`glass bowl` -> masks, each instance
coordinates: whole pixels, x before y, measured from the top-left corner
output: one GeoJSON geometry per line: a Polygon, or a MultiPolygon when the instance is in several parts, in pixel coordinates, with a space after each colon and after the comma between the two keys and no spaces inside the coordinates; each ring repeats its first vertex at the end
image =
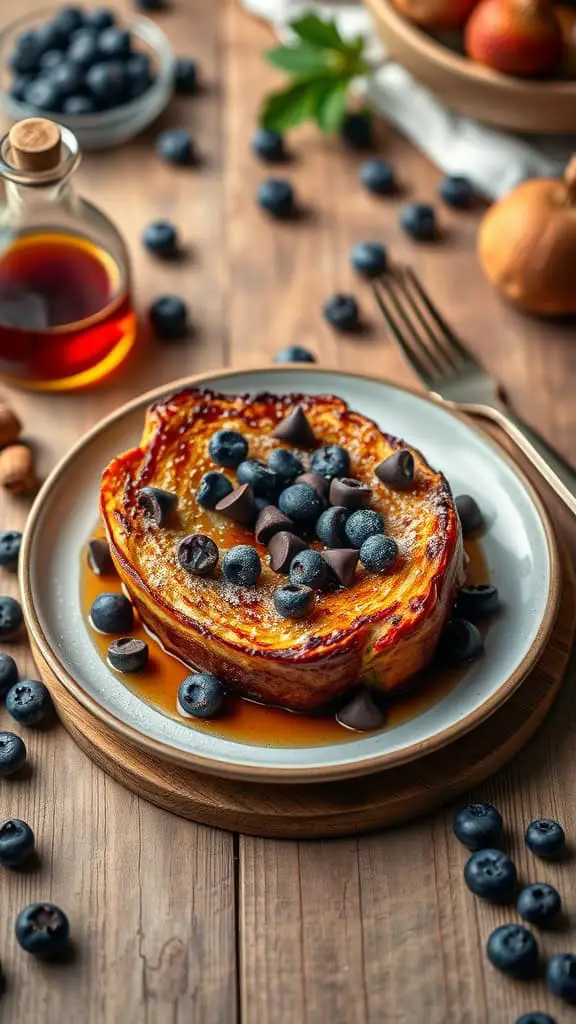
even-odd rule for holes
{"type": "Polygon", "coordinates": [[[114,11],[117,25],[130,31],[132,38],[137,44],[137,52],[147,53],[150,57],[156,77],[151,86],[137,98],[112,109],[97,113],[79,116],[68,116],[62,113],[41,110],[23,101],[16,100],[11,94],[12,71],[8,66],[8,57],[14,47],[16,39],[21,33],[38,27],[53,17],[60,8],[54,7],[40,10],[16,20],[0,31],[0,102],[3,113],[12,121],[34,116],[50,117],[67,126],[76,136],[82,149],[87,150],[106,148],[120,144],[136,136],[162,113],[172,97],[174,85],[174,55],[171,45],[163,31],[149,19],[142,16],[129,20],[120,11],[114,11]]]}

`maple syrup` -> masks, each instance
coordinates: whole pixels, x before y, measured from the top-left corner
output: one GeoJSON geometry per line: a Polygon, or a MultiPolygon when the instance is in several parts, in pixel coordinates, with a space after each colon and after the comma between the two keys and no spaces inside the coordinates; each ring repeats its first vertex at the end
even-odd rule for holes
{"type": "MultiPolygon", "coordinates": [[[[135,625],[130,634],[148,642],[150,656],[148,668],[144,672],[118,674],[124,684],[140,698],[168,716],[177,719],[180,724],[230,740],[263,746],[316,746],[357,740],[359,734],[340,725],[333,715],[296,713],[285,709],[267,706],[230,694],[226,698],[225,709],[219,717],[210,721],[192,720],[182,717],[177,710],[177,693],[181,682],[192,670],[163,649],[157,640],[149,634],[135,612],[135,625]]],[[[463,670],[431,666],[423,671],[403,695],[397,697],[387,705],[385,729],[396,726],[421,714],[440,701],[457,686],[463,676],[463,670]]],[[[121,581],[115,573],[97,576],[90,570],[85,549],[81,555],[80,590],[82,612],[95,646],[105,661],[111,638],[97,633],[91,626],[89,620],[90,609],[97,595],[104,592],[122,592],[121,581]]],[[[477,585],[488,582],[489,576],[481,546],[477,540],[466,539],[465,548],[469,559],[466,570],[467,585],[477,585]]],[[[104,529],[98,528],[93,537],[104,537],[104,529]]]]}

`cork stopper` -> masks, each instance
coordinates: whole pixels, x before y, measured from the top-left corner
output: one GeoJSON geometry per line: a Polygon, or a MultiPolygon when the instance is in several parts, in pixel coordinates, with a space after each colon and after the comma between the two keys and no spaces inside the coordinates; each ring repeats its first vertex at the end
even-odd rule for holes
{"type": "Polygon", "coordinates": [[[45,118],[26,118],[18,122],[12,127],[9,133],[9,142],[13,165],[19,169],[29,171],[46,171],[56,168],[60,162],[61,138],[59,125],[45,118]]]}

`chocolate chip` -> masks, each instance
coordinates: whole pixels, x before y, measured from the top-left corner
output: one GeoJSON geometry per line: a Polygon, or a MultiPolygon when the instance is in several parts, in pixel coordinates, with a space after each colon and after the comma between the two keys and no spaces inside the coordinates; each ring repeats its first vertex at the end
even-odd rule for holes
{"type": "Polygon", "coordinates": [[[368,504],[372,495],[372,491],[370,487],[357,480],[349,478],[333,478],[330,485],[329,498],[331,505],[342,506],[351,509],[356,509],[364,507],[368,504]]]}
{"type": "Polygon", "coordinates": [[[205,577],[212,573],[218,562],[219,552],[217,545],[212,539],[202,534],[195,534],[183,537],[178,544],[176,555],[179,565],[187,571],[195,575],[205,577]]]}
{"type": "Polygon", "coordinates": [[[108,543],[104,538],[98,538],[90,541],[88,545],[88,563],[91,569],[97,576],[110,574],[115,571],[108,543]]]}
{"type": "Polygon", "coordinates": [[[316,438],[303,410],[302,406],[296,406],[284,420],[278,424],[273,432],[273,437],[284,441],[298,447],[313,447],[316,443],[316,438]]]}
{"type": "Polygon", "coordinates": [[[375,469],[376,476],[384,483],[393,489],[398,490],[407,490],[413,485],[415,467],[414,458],[411,452],[405,449],[400,449],[379,464],[375,469]]]}
{"type": "Polygon", "coordinates": [[[384,724],[385,716],[375,703],[369,691],[361,690],[337,713],[336,720],[345,727],[358,731],[368,731],[378,729],[384,724]]]}
{"type": "Polygon", "coordinates": [[[322,552],[322,557],[329,567],[338,584],[343,587],[350,587],[353,583],[359,558],[359,551],[352,549],[333,549],[322,552]]]}
{"type": "Polygon", "coordinates": [[[455,501],[456,507],[460,520],[464,537],[479,530],[484,524],[482,513],[477,503],[473,497],[469,495],[464,494],[456,497],[455,501]]]}
{"type": "Polygon", "coordinates": [[[137,499],[139,505],[143,508],[145,519],[150,523],[156,526],[164,526],[177,505],[177,495],[159,488],[150,486],[142,489],[138,492],[137,499]]]}
{"type": "Polygon", "coordinates": [[[254,521],[256,514],[253,491],[249,484],[244,484],[235,489],[228,495],[216,504],[216,511],[220,512],[233,521],[246,525],[251,525],[254,521]]]}
{"type": "Polygon", "coordinates": [[[322,474],[311,471],[302,474],[295,479],[294,483],[304,483],[313,487],[321,498],[327,498],[328,494],[329,482],[322,474]]]}
{"type": "Polygon", "coordinates": [[[116,640],[108,647],[108,657],[111,664],[115,669],[124,672],[134,672],[143,670],[148,665],[149,653],[149,649],[147,643],[142,639],[134,637],[124,637],[116,640]]]}
{"type": "Polygon", "coordinates": [[[282,531],[274,535],[271,539],[268,546],[268,551],[270,558],[270,565],[273,571],[281,573],[287,573],[294,557],[301,552],[306,549],[307,545],[299,537],[292,533],[287,531],[282,531]]]}
{"type": "Polygon", "coordinates": [[[260,511],[255,526],[255,539],[262,544],[267,545],[273,536],[281,531],[286,531],[290,532],[294,530],[294,524],[290,518],[286,516],[277,508],[271,505],[268,505],[260,511]]]}

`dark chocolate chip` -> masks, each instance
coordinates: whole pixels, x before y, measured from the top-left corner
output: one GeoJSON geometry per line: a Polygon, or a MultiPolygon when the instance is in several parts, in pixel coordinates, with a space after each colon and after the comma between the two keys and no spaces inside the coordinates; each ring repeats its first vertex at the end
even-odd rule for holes
{"type": "Polygon", "coordinates": [[[375,469],[375,474],[383,483],[396,490],[407,490],[412,486],[414,479],[415,465],[413,456],[411,452],[405,449],[400,449],[380,463],[375,469]]]}
{"type": "Polygon", "coordinates": [[[281,531],[273,536],[270,541],[268,547],[268,551],[270,558],[270,565],[273,571],[281,573],[288,573],[291,562],[296,555],[305,550],[307,546],[303,540],[291,532],[285,531],[281,531]]]}
{"type": "Polygon", "coordinates": [[[321,498],[327,498],[328,494],[329,482],[322,474],[311,471],[302,474],[295,479],[294,483],[304,483],[313,487],[321,498]]]}
{"type": "Polygon", "coordinates": [[[337,713],[336,718],[341,725],[357,731],[371,731],[379,728],[384,724],[385,715],[375,703],[369,691],[361,690],[337,713]]]}
{"type": "Polygon", "coordinates": [[[356,509],[364,507],[368,504],[372,495],[372,491],[370,487],[357,480],[349,478],[333,478],[330,485],[329,498],[331,504],[337,506],[342,506],[351,509],[356,509]]]}
{"type": "Polygon", "coordinates": [[[216,504],[216,511],[220,512],[233,521],[246,525],[250,525],[254,522],[256,514],[256,510],[253,491],[249,484],[244,484],[235,489],[228,495],[216,504]]]}
{"type": "Polygon", "coordinates": [[[283,514],[279,509],[272,505],[268,505],[259,512],[255,527],[255,539],[262,544],[267,545],[273,536],[281,531],[286,531],[290,532],[294,530],[294,524],[291,519],[283,514]]]}
{"type": "Polygon", "coordinates": [[[455,501],[456,507],[461,524],[464,537],[481,529],[484,524],[482,513],[476,501],[472,496],[464,494],[456,497],[455,501]]]}
{"type": "Polygon", "coordinates": [[[302,406],[296,406],[284,420],[278,424],[273,432],[273,437],[298,447],[312,447],[317,443],[315,436],[303,410],[302,406]]]}
{"type": "Polygon", "coordinates": [[[209,537],[202,534],[195,534],[183,537],[178,544],[176,555],[179,565],[185,570],[195,575],[204,577],[210,575],[218,563],[219,551],[215,542],[209,537]]]}
{"type": "Polygon", "coordinates": [[[90,541],[88,545],[88,563],[91,569],[97,576],[110,574],[116,571],[112,559],[108,543],[104,538],[98,538],[90,541]]]}
{"type": "Polygon", "coordinates": [[[108,658],[112,666],[119,671],[126,672],[134,672],[143,670],[147,666],[149,657],[149,649],[147,644],[144,640],[134,637],[124,637],[114,641],[108,648],[108,658]]]}
{"type": "Polygon", "coordinates": [[[355,549],[333,549],[322,552],[322,556],[330,568],[331,572],[341,587],[350,587],[353,583],[359,558],[359,551],[355,549]]]}
{"type": "Polygon", "coordinates": [[[158,526],[164,526],[177,505],[177,495],[159,488],[153,487],[145,487],[139,491],[137,496],[138,504],[143,508],[145,518],[148,522],[158,526]]]}

